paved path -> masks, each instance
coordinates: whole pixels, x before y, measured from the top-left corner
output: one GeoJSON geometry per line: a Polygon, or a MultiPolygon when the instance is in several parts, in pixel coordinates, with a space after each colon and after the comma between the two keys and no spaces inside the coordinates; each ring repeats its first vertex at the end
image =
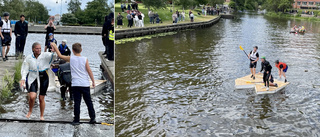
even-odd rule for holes
{"type": "Polygon", "coordinates": [[[3,137],[113,137],[114,135],[114,126],[103,125],[97,124],[94,125],[90,124],[82,124],[75,126],[68,124],[45,123],[30,123],[8,122],[0,122],[0,136],[3,137]]]}

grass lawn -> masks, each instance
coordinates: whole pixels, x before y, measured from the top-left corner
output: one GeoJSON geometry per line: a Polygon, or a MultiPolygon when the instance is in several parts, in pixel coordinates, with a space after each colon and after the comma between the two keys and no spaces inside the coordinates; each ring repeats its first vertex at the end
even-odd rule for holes
{"type": "MultiPolygon", "coordinates": [[[[169,7],[165,9],[159,9],[153,11],[156,12],[157,12],[162,20],[163,23],[157,24],[149,24],[150,20],[148,16],[148,9],[144,7],[144,5],[140,3],[139,4],[139,11],[143,13],[145,15],[144,22],[145,27],[156,26],[172,25],[172,12],[170,12],[170,7],[169,7]]],[[[202,15],[198,15],[197,12],[201,12],[201,10],[199,9],[196,9],[192,10],[192,11],[195,16],[194,21],[195,22],[199,22],[212,20],[218,16],[207,15],[207,16],[202,15]]],[[[122,16],[124,16],[123,22],[124,24],[122,29],[131,29],[127,27],[128,23],[128,20],[126,19],[127,13],[121,13],[121,3],[117,3],[116,5],[115,3],[115,19],[120,11],[122,16]]],[[[189,10],[190,9],[185,9],[185,21],[179,22],[177,23],[189,23],[190,21],[189,14],[188,16],[189,10]]],[[[175,6],[174,8],[175,12],[176,10],[180,10],[178,11],[181,12],[184,10],[179,6],[175,6]]],[[[120,28],[116,28],[116,30],[121,30],[120,28]]],[[[132,28],[138,28],[134,26],[133,26],[132,28]]],[[[115,25],[117,23],[117,19],[116,21],[115,25]]]]}

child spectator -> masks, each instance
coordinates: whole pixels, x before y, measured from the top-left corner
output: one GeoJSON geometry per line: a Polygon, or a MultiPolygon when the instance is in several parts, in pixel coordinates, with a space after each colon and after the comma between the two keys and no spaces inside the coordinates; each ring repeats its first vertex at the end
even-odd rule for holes
{"type": "Polygon", "coordinates": [[[50,53],[52,48],[50,43],[52,43],[52,42],[56,44],[57,44],[57,42],[55,38],[54,37],[53,33],[49,33],[49,35],[48,44],[47,42],[45,46],[44,53],[45,51],[46,53],[48,48],[48,53],[49,51],[50,53]]]}

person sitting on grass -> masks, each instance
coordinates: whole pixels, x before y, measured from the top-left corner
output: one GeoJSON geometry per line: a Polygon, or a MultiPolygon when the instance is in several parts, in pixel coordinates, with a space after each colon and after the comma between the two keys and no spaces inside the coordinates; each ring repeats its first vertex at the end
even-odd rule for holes
{"type": "Polygon", "coordinates": [[[80,107],[82,95],[87,107],[89,112],[90,120],[89,124],[93,124],[96,122],[95,119],[95,111],[92,103],[90,91],[90,83],[89,78],[91,79],[93,88],[95,87],[95,83],[93,75],[87,58],[83,56],[81,56],[82,49],[82,45],[79,43],[74,43],[72,46],[72,51],[74,55],[72,56],[65,56],[61,54],[57,47],[55,43],[51,43],[51,45],[56,52],[59,57],[60,58],[68,62],[70,62],[70,67],[72,80],[71,81],[71,89],[73,93],[74,99],[74,119],[72,123],[74,125],[79,125],[80,117],[80,107]]]}

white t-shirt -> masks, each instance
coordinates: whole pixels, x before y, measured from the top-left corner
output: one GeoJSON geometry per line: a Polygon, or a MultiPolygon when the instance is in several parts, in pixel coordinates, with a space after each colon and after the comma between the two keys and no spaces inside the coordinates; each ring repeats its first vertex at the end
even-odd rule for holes
{"type": "Polygon", "coordinates": [[[73,87],[77,86],[80,87],[90,87],[90,84],[89,77],[88,73],[86,69],[86,64],[87,58],[82,56],[71,56],[70,59],[70,66],[72,81],[71,80],[72,86],[73,87]]]}

